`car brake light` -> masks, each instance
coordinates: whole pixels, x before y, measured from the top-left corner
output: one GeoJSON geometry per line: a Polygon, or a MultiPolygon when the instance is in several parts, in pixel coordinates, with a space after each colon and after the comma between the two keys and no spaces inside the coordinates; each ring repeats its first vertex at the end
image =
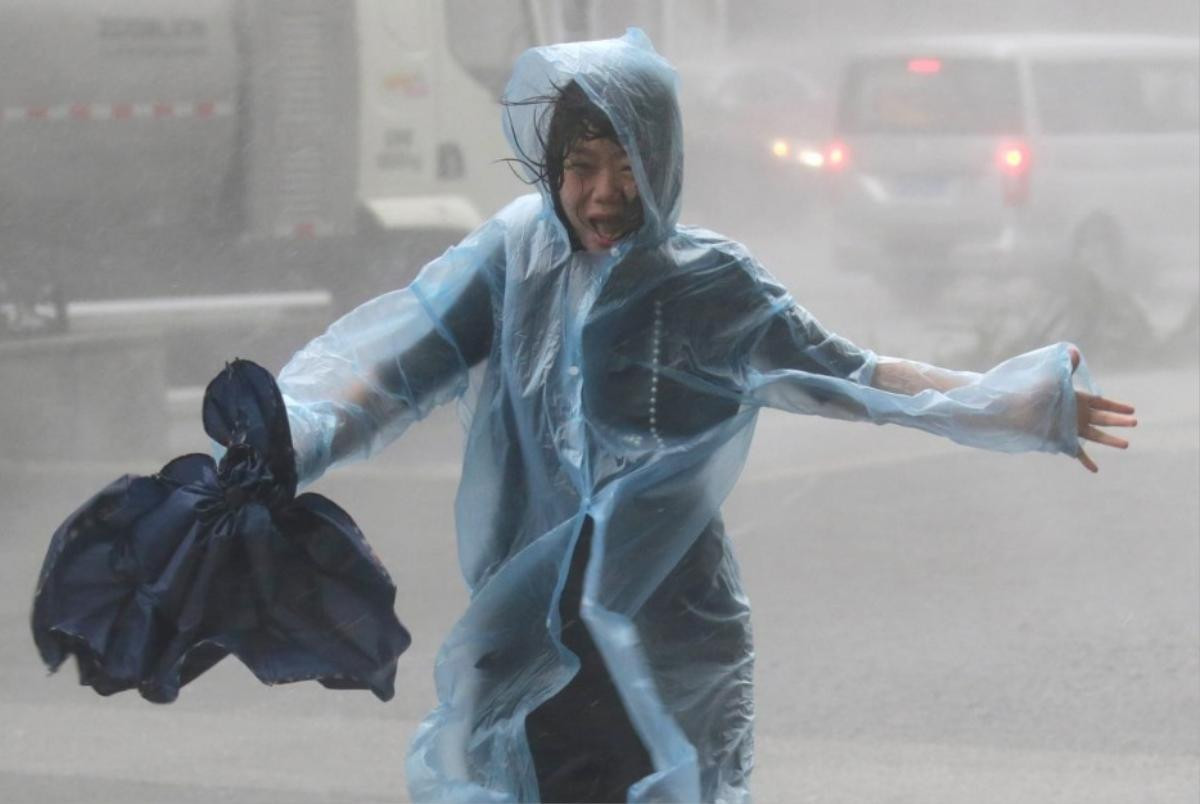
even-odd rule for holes
{"type": "Polygon", "coordinates": [[[829,145],[825,154],[824,163],[827,169],[834,171],[839,171],[845,168],[848,162],[849,154],[847,146],[838,140],[829,145]]]}
{"type": "Polygon", "coordinates": [[[932,58],[913,58],[908,61],[907,68],[910,73],[926,75],[939,73],[942,67],[942,63],[940,59],[932,58]]]}
{"type": "Polygon", "coordinates": [[[1022,142],[1007,141],[1002,143],[997,151],[997,162],[1002,172],[1011,175],[1020,175],[1027,172],[1029,168],[1029,154],[1028,147],[1022,142]]]}
{"type": "Polygon", "coordinates": [[[1003,177],[1004,197],[1005,203],[1011,206],[1020,205],[1027,201],[1029,193],[1030,152],[1027,145],[1020,141],[1002,141],[996,151],[996,163],[1003,177]]]}

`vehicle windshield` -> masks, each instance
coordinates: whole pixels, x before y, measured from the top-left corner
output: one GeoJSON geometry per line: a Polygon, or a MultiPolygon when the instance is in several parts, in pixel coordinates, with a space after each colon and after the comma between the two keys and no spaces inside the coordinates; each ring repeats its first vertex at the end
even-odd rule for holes
{"type": "Polygon", "coordinates": [[[844,87],[840,112],[841,131],[852,134],[909,134],[964,135],[1020,134],[1023,130],[1017,71],[1014,62],[994,59],[936,58],[918,54],[908,57],[891,57],[860,61],[850,66],[844,87]]]}

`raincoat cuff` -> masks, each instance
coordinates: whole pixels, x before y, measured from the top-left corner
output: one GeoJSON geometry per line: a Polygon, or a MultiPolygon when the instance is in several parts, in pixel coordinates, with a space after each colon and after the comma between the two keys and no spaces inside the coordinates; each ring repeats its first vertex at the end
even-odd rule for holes
{"type": "Polygon", "coordinates": [[[879,358],[873,350],[862,349],[863,361],[862,365],[848,376],[848,379],[860,385],[868,386],[872,385],[879,358]]]}
{"type": "Polygon", "coordinates": [[[1081,451],[1078,429],[1077,395],[1075,385],[1076,377],[1089,392],[1095,392],[1095,388],[1081,351],[1079,366],[1073,369],[1071,365],[1070,349],[1074,345],[1067,342],[1056,343],[1056,367],[1058,374],[1060,404],[1058,412],[1057,430],[1060,434],[1058,441],[1059,451],[1071,457],[1078,457],[1081,451]]]}

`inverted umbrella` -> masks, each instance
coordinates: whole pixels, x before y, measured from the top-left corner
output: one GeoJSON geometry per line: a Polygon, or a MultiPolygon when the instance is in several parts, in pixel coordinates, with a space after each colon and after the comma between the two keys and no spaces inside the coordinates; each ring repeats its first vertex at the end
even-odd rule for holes
{"type": "Polygon", "coordinates": [[[182,687],[231,653],[266,684],[314,679],[331,688],[368,688],[383,701],[392,698],[397,659],[411,639],[393,612],[395,586],[352,519],[332,501],[315,493],[295,494],[297,482],[286,409],[271,373],[251,362],[236,360],[207,386],[203,407],[204,430],[227,450],[219,463],[206,454],[188,454],[170,461],[155,476],[123,476],[107,486],[66,519],[51,539],[34,598],[31,631],[42,658],[52,671],[74,654],[82,682],[104,696],[134,687],[150,701],[173,702],[182,687]]]}

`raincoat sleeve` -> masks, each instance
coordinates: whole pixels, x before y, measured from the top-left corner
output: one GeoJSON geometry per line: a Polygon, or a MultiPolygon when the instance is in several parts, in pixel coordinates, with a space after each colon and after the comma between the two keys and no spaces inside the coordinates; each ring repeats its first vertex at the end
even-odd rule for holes
{"type": "Polygon", "coordinates": [[[763,301],[756,314],[760,322],[750,353],[744,382],[754,403],[801,413],[908,426],[941,435],[963,444],[1005,452],[1042,451],[1076,456],[1079,451],[1074,383],[1076,376],[1089,389],[1093,388],[1082,360],[1078,370],[1072,369],[1069,344],[1061,343],[1016,356],[983,373],[946,370],[918,362],[875,355],[830,332],[769,278],[759,278],[763,301]]]}
{"type": "Polygon", "coordinates": [[[466,388],[469,368],[488,356],[494,325],[491,288],[503,259],[503,226],[494,218],[424,268],[409,286],[370,300],[331,325],[327,331],[296,353],[280,372],[278,381],[287,409],[300,484],[311,483],[332,465],[369,456],[399,436],[411,423],[426,416],[432,408],[460,395],[466,388]]]}

